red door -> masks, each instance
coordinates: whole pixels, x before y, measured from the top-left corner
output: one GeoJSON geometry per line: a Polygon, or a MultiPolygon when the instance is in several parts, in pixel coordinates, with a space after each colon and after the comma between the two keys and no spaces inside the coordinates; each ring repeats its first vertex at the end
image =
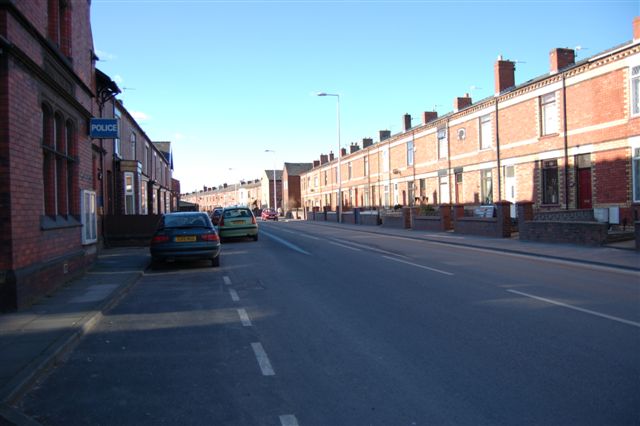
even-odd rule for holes
{"type": "Polygon", "coordinates": [[[583,209],[588,209],[592,208],[592,196],[591,173],[591,168],[578,169],[578,208],[583,209]]]}

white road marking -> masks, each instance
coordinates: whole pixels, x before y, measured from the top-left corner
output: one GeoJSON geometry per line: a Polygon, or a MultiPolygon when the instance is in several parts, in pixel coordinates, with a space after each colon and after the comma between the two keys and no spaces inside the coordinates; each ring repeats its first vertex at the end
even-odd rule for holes
{"type": "Polygon", "coordinates": [[[252,324],[247,313],[245,309],[238,309],[237,311],[241,321],[242,325],[246,327],[250,327],[253,325],[252,324]]]}
{"type": "Polygon", "coordinates": [[[252,343],[251,345],[257,360],[259,366],[264,376],[271,376],[276,375],[272,367],[265,351],[261,343],[257,342],[258,343],[252,343]]]}
{"type": "Polygon", "coordinates": [[[506,291],[548,303],[563,307],[581,312],[600,317],[640,328],[640,323],[609,315],[586,309],[575,306],[561,302],[545,298],[522,292],[514,290],[508,289],[506,291]]]}
{"type": "Polygon", "coordinates": [[[287,241],[272,234],[262,231],[261,232],[261,233],[274,240],[282,244],[295,251],[305,255],[310,255],[310,253],[291,243],[287,241]]]}
{"type": "Polygon", "coordinates": [[[299,424],[295,415],[289,414],[285,415],[283,415],[279,416],[280,422],[281,422],[281,426],[299,426],[299,424]]]}
{"type": "Polygon", "coordinates": [[[410,262],[405,261],[391,257],[387,256],[381,256],[387,259],[406,264],[420,268],[428,270],[450,276],[454,275],[453,273],[421,265],[410,262]]]}
{"type": "Polygon", "coordinates": [[[361,251],[361,249],[353,247],[343,244],[331,241],[328,241],[328,243],[334,245],[349,249],[355,251],[361,251]]]}
{"type": "Polygon", "coordinates": [[[127,274],[138,273],[142,273],[145,271],[137,270],[123,270],[119,271],[91,271],[87,272],[87,275],[110,275],[127,274]]]}
{"type": "Polygon", "coordinates": [[[303,237],[315,240],[319,240],[320,238],[310,235],[306,234],[301,231],[296,232],[289,230],[280,229],[280,231],[287,233],[294,234],[294,235],[303,237]]]}
{"type": "Polygon", "coordinates": [[[235,289],[229,289],[229,292],[232,299],[232,301],[237,302],[240,300],[238,295],[235,289]]]}
{"type": "Polygon", "coordinates": [[[230,278],[227,276],[223,276],[223,280],[225,284],[226,285],[230,285],[232,284],[230,278]]]}
{"type": "Polygon", "coordinates": [[[349,241],[348,244],[351,244],[352,246],[361,248],[367,250],[383,254],[385,254],[398,257],[402,257],[406,258],[406,256],[401,255],[370,246],[349,241]]]}

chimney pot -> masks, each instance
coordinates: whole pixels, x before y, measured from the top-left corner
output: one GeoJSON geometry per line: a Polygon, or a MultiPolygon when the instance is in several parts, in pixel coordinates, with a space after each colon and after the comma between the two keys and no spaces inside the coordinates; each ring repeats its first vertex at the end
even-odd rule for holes
{"type": "Polygon", "coordinates": [[[634,18],[633,23],[633,40],[635,41],[640,39],[640,16],[638,16],[634,18]]]}

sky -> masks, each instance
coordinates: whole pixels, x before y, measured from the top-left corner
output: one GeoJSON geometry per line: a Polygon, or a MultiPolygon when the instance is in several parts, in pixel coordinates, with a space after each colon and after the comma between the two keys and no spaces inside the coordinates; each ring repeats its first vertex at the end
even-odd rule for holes
{"type": "Polygon", "coordinates": [[[413,126],[420,124],[422,112],[435,110],[442,116],[453,110],[453,98],[469,93],[475,102],[494,94],[493,64],[499,55],[516,62],[516,85],[549,72],[549,50],[558,47],[577,48],[577,61],[632,40],[632,19],[640,14],[640,0],[571,1],[515,0],[476,1],[354,0],[92,0],[91,15],[94,44],[99,59],[97,67],[116,81],[123,92],[118,96],[152,141],[171,141],[174,157],[174,177],[180,180],[182,193],[261,177],[263,170],[283,167],[283,162],[310,163],[337,149],[337,97],[317,97],[318,92],[339,94],[341,147],[371,137],[377,142],[379,129],[400,133],[405,112],[413,116],[413,126]]]}

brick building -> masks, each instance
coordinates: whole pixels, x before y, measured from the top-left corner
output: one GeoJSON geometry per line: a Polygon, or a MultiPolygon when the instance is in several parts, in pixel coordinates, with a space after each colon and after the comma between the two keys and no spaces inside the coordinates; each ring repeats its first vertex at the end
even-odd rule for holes
{"type": "Polygon", "coordinates": [[[313,163],[286,163],[285,161],[282,175],[283,199],[282,208],[285,213],[302,208],[300,177],[302,173],[309,171],[313,167],[313,163]]]}
{"type": "Polygon", "coordinates": [[[110,215],[158,213],[170,210],[172,188],[170,147],[165,143],[153,145],[115,97],[121,91],[107,75],[96,69],[90,21],[90,0],[34,0],[30,1],[0,1],[0,162],[0,311],[15,310],[29,305],[61,284],[81,274],[94,261],[104,237],[104,219],[110,215]],[[120,139],[91,139],[89,128],[90,118],[120,118],[120,139]],[[147,142],[150,148],[148,166],[142,159],[147,142]],[[135,181],[147,186],[149,191],[136,192],[135,181]],[[148,193],[148,204],[140,200],[148,193]]]}
{"type": "MultiPolygon", "coordinates": [[[[350,207],[453,203],[470,204],[489,204],[499,201],[533,201],[536,210],[611,208],[621,221],[629,223],[634,219],[634,204],[640,202],[640,18],[633,21],[634,40],[576,63],[574,50],[555,48],[550,53],[550,67],[548,73],[516,86],[514,62],[499,57],[494,65],[495,95],[476,102],[467,95],[455,98],[452,112],[439,118],[435,112],[423,112],[422,124],[412,127],[410,115],[404,115],[404,130],[395,136],[381,130],[379,142],[363,139],[363,150],[353,143],[348,154],[344,149],[340,160],[343,206],[350,207]]],[[[306,209],[336,209],[338,188],[337,173],[338,160],[330,158],[328,162],[314,162],[315,167],[302,175],[302,197],[306,209]]]]}
{"type": "Polygon", "coordinates": [[[85,231],[90,224],[84,222],[83,208],[86,201],[96,196],[91,143],[88,130],[89,118],[96,116],[94,56],[89,13],[89,0],[74,1],[50,0],[42,1],[0,2],[0,142],[0,310],[11,310],[27,305],[62,281],[78,274],[96,257],[96,245],[83,243],[95,239],[95,228],[85,231]]]}

